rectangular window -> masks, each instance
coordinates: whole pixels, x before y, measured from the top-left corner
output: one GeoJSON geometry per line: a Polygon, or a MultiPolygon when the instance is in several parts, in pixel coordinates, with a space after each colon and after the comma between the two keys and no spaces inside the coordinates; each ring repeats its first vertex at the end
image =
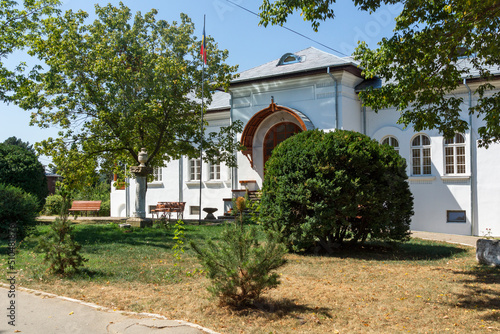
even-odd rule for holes
{"type": "Polygon", "coordinates": [[[466,221],[466,211],[458,210],[448,210],[447,213],[447,222],[450,223],[465,223],[466,221]]]}
{"type": "Polygon", "coordinates": [[[215,164],[210,164],[210,167],[209,180],[220,180],[220,163],[218,162],[215,164]]]}
{"type": "Polygon", "coordinates": [[[445,158],[446,170],[446,174],[453,174],[454,172],[454,160],[453,147],[445,147],[445,158]]]}
{"type": "Polygon", "coordinates": [[[466,172],[465,167],[465,146],[459,146],[461,147],[456,147],[457,173],[464,173],[466,172]]]}
{"type": "Polygon", "coordinates": [[[421,173],[420,161],[421,157],[420,155],[421,151],[420,149],[413,149],[412,152],[412,161],[413,171],[413,175],[420,175],[421,173]]]}
{"type": "Polygon", "coordinates": [[[431,173],[431,157],[430,148],[423,148],[423,174],[428,175],[432,174],[431,173]]]}
{"type": "Polygon", "coordinates": [[[155,183],[156,182],[161,182],[162,180],[162,169],[161,167],[157,167],[153,169],[153,174],[155,183]]]}
{"type": "Polygon", "coordinates": [[[190,206],[190,214],[193,215],[199,215],[200,211],[199,206],[190,206]]]}
{"type": "Polygon", "coordinates": [[[464,174],[466,171],[466,159],[465,144],[465,140],[464,136],[460,134],[456,134],[454,138],[449,138],[444,140],[444,149],[445,171],[446,174],[464,174]]]}
{"type": "Polygon", "coordinates": [[[192,181],[198,181],[200,180],[201,172],[201,160],[199,159],[191,159],[189,162],[190,176],[189,180],[192,181]]]}

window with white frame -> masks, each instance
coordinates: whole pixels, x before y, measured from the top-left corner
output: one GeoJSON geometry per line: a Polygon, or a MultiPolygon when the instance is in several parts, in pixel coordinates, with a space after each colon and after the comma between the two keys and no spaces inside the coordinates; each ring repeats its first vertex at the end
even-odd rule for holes
{"type": "Polygon", "coordinates": [[[381,143],[383,145],[387,145],[391,146],[397,151],[399,151],[399,143],[396,137],[392,136],[388,136],[384,138],[381,143]]]}
{"type": "Polygon", "coordinates": [[[192,159],[190,160],[189,161],[189,180],[192,181],[198,181],[200,180],[201,172],[201,160],[199,159],[192,159]]]}
{"type": "Polygon", "coordinates": [[[412,175],[431,175],[431,151],[430,140],[428,136],[424,134],[419,134],[412,139],[411,145],[412,167],[412,175]]]}
{"type": "Polygon", "coordinates": [[[160,167],[155,167],[153,170],[153,181],[156,182],[161,182],[162,180],[162,168],[160,167]]]}
{"type": "Polygon", "coordinates": [[[220,180],[221,178],[221,172],[220,174],[221,168],[220,163],[218,160],[217,163],[210,163],[209,166],[209,180],[220,180]]]}
{"type": "Polygon", "coordinates": [[[463,174],[466,172],[465,153],[465,137],[461,134],[457,134],[452,138],[444,140],[444,149],[445,171],[446,174],[463,174]]]}

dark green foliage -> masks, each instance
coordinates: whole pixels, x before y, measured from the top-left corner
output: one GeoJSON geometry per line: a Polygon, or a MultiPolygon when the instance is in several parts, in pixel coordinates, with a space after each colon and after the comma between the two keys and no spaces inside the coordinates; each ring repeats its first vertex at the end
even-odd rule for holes
{"type": "Polygon", "coordinates": [[[43,214],[48,215],[59,215],[61,212],[63,205],[63,200],[62,196],[58,194],[53,194],[55,195],[51,195],[47,196],[43,211],[43,214]]]}
{"type": "Polygon", "coordinates": [[[272,156],[266,164],[266,171],[262,194],[260,215],[265,228],[278,230],[289,247],[295,251],[302,251],[320,247],[329,252],[347,239],[353,242],[364,241],[369,237],[384,240],[407,240],[409,236],[409,228],[413,205],[413,200],[407,181],[405,160],[389,146],[381,145],[360,133],[348,131],[338,131],[326,133],[317,130],[300,133],[288,139],[274,149],[272,156]]]}
{"type": "Polygon", "coordinates": [[[13,145],[0,143],[0,183],[9,184],[20,188],[27,192],[36,196],[39,204],[37,210],[40,211],[43,207],[48,191],[47,181],[43,165],[38,160],[37,156],[30,149],[17,145],[13,145]]]}
{"type": "Polygon", "coordinates": [[[101,208],[98,214],[100,216],[110,216],[110,187],[111,177],[109,177],[105,174],[101,173],[96,175],[96,180],[92,183],[72,193],[73,200],[97,201],[101,201],[101,208]]]}
{"type": "Polygon", "coordinates": [[[276,287],[279,283],[278,274],[273,271],[285,264],[286,247],[282,244],[277,242],[276,234],[268,233],[264,242],[259,243],[257,239],[257,230],[256,226],[246,227],[240,224],[231,224],[225,227],[221,234],[219,243],[208,239],[205,248],[201,248],[194,242],[190,243],[211,280],[212,284],[208,289],[214,296],[219,297],[220,303],[224,305],[243,306],[250,304],[257,299],[264,290],[276,287]]]}
{"type": "Polygon", "coordinates": [[[19,238],[23,238],[27,234],[27,230],[36,224],[36,220],[35,219],[37,215],[38,202],[35,196],[26,192],[19,188],[11,185],[6,185],[0,182],[0,235],[7,234],[12,223],[17,229],[16,233],[19,238]]]}
{"type": "Polygon", "coordinates": [[[45,253],[44,262],[49,264],[49,271],[55,274],[64,275],[68,274],[82,266],[86,260],[79,253],[82,246],[75,242],[71,233],[72,229],[70,223],[65,219],[56,218],[56,219],[50,226],[49,232],[34,239],[37,243],[35,250],[45,253]]]}
{"type": "Polygon", "coordinates": [[[48,233],[30,239],[37,243],[35,250],[45,253],[44,262],[49,264],[49,271],[54,274],[65,275],[70,274],[74,271],[78,270],[87,260],[80,255],[81,245],[74,241],[71,225],[67,219],[67,213],[71,203],[69,192],[63,189],[60,194],[61,198],[61,205],[60,216],[50,226],[48,233]]]}
{"type": "Polygon", "coordinates": [[[29,150],[35,154],[36,153],[32,145],[28,142],[24,142],[20,139],[14,136],[7,138],[4,142],[4,144],[20,146],[21,147],[29,150]]]}

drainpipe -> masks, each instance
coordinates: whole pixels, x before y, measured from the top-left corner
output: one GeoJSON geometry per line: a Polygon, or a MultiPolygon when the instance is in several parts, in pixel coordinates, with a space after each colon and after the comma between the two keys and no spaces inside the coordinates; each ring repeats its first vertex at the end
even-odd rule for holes
{"type": "MultiPolygon", "coordinates": [[[[237,189],[237,185],[236,184],[238,175],[237,172],[237,167],[232,167],[231,170],[231,188],[232,190],[237,189]]],[[[230,125],[234,124],[233,123],[233,93],[230,91],[229,90],[230,96],[230,125]]],[[[237,160],[237,152],[234,152],[234,155],[237,160]]],[[[233,139],[236,140],[236,138],[233,139]]]]}
{"type": "Polygon", "coordinates": [[[179,159],[179,169],[178,171],[179,175],[178,179],[179,179],[178,189],[179,195],[178,194],[179,202],[184,202],[183,197],[183,193],[184,171],[183,163],[184,161],[184,156],[181,155],[179,159]]]}
{"type": "MultiPolygon", "coordinates": [[[[471,210],[471,234],[473,237],[476,223],[475,216],[477,210],[475,201],[476,195],[475,160],[476,162],[475,149],[475,142],[473,139],[473,134],[472,115],[469,110],[469,128],[470,136],[469,140],[470,150],[470,158],[471,164],[470,162],[471,175],[470,180],[471,186],[470,190],[471,210]]],[[[472,93],[470,88],[467,83],[464,77],[463,83],[468,91],[469,108],[473,107],[472,106],[472,93]]]]}
{"type": "MultiPolygon", "coordinates": [[[[129,218],[130,216],[130,193],[129,184],[130,180],[127,176],[125,179],[125,206],[126,204],[125,214],[126,218],[129,218]]],[[[127,175],[127,165],[125,165],[125,175],[127,175]]]]}
{"type": "Polygon", "coordinates": [[[339,128],[339,123],[338,118],[339,114],[338,109],[338,82],[336,78],[330,73],[330,67],[328,67],[327,70],[327,72],[334,82],[335,84],[335,129],[338,130],[339,128]]]}
{"type": "Polygon", "coordinates": [[[363,134],[366,135],[367,135],[366,126],[366,107],[364,106],[362,106],[362,110],[363,124],[363,134]]]}

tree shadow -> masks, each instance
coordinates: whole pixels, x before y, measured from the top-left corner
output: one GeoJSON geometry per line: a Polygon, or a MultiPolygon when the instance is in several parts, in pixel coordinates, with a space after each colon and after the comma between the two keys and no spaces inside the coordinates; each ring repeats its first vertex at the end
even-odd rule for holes
{"type": "Polygon", "coordinates": [[[278,319],[293,315],[299,320],[303,319],[295,315],[297,314],[314,313],[328,318],[332,318],[331,309],[324,307],[310,307],[305,305],[297,304],[294,299],[282,298],[278,299],[278,300],[266,297],[262,297],[258,300],[253,302],[252,304],[238,307],[236,306],[227,306],[232,312],[237,314],[240,316],[247,316],[251,315],[261,317],[278,319]]]}
{"type": "Polygon", "coordinates": [[[363,244],[351,244],[347,243],[330,254],[302,254],[308,256],[326,256],[340,258],[350,258],[363,260],[386,261],[418,261],[439,260],[464,255],[469,251],[464,247],[446,243],[425,241],[418,239],[413,239],[408,242],[397,242],[387,243],[374,241],[363,244]]]}
{"type": "MultiPolygon", "coordinates": [[[[458,283],[463,283],[466,290],[466,292],[457,295],[459,301],[458,302],[457,306],[465,309],[484,310],[500,310],[500,269],[498,268],[481,265],[476,265],[476,266],[466,271],[453,271],[454,274],[468,275],[470,278],[459,280],[458,283]]],[[[499,314],[494,314],[495,321],[499,320],[500,316],[499,314]]]]}
{"type": "MultiPolygon", "coordinates": [[[[86,246],[110,244],[125,244],[133,246],[145,246],[159,248],[170,249],[173,245],[173,234],[169,229],[153,228],[141,228],[123,229],[114,224],[109,224],[107,225],[81,225],[78,229],[74,229],[73,232],[74,240],[84,247],[86,246]]],[[[87,251],[92,252],[91,248],[86,250],[87,251]]]]}

